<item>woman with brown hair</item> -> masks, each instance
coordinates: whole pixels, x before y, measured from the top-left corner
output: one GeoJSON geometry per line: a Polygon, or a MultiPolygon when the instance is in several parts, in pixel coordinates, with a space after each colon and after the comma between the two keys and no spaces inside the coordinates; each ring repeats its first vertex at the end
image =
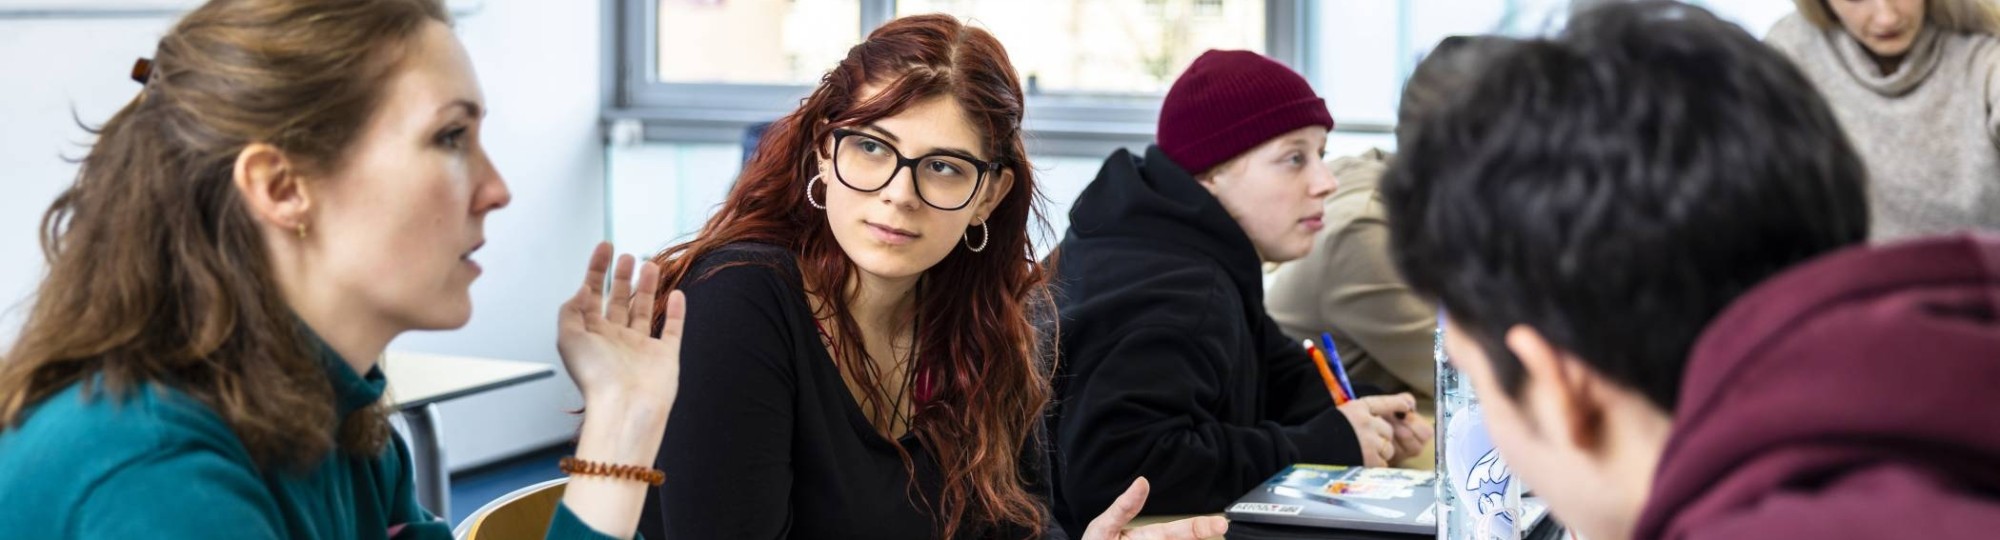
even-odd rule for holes
{"type": "Polygon", "coordinates": [[[1870,175],[1869,194],[1874,241],[1973,229],[2000,230],[2000,4],[1992,0],[1795,0],[1798,13],[1776,23],[1764,41],[1790,58],[1829,101],[1846,132],[1862,154],[1870,175]]]}
{"type": "MultiPolygon", "coordinates": [[[[1038,192],[1022,139],[1023,92],[1005,51],[991,34],[944,15],[892,20],[850,51],[796,111],[773,125],[727,199],[694,240],[662,251],[660,291],[682,289],[691,308],[683,348],[688,385],[657,462],[671,480],[661,488],[655,527],[668,538],[1064,538],[1051,522],[1040,428],[1050,389],[1027,306],[1043,304],[1045,273],[1035,261],[1029,230],[1038,192]]],[[[1118,537],[1146,494],[1141,481],[1082,534],[1092,539],[1118,537]]],[[[1132,533],[1168,538],[1220,536],[1225,524],[1213,517],[1143,528],[1132,533]]]]}
{"type": "MultiPolygon", "coordinates": [[[[450,538],[449,526],[415,504],[409,453],[387,428],[379,359],[390,340],[407,330],[456,328],[467,322],[484,217],[509,202],[508,189],[480,145],[482,97],[469,61],[439,0],[213,0],[190,13],[163,36],[153,59],[134,70],[144,89],[100,129],[73,185],[56,200],[44,218],[43,243],[50,267],[22,333],[0,368],[0,527],[9,538],[450,538]]],[[[636,527],[655,451],[677,387],[681,297],[661,297],[662,337],[650,337],[656,268],[645,265],[634,293],[632,258],[619,260],[609,313],[601,309],[611,248],[597,247],[584,284],[560,314],[558,349],[587,406],[570,481],[549,538],[629,537],[636,527]]]]}

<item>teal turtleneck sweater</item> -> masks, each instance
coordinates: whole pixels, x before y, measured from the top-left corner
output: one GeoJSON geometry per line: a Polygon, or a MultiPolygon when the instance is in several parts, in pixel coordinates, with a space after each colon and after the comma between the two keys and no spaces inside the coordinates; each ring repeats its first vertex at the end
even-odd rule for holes
{"type": "MultiPolygon", "coordinates": [[[[77,383],[38,404],[20,427],[0,433],[0,537],[48,539],[87,538],[226,539],[450,539],[451,527],[416,504],[410,454],[397,437],[378,454],[360,457],[335,451],[310,468],[296,472],[262,470],[254,464],[246,448],[218,414],[187,395],[162,384],[146,383],[117,396],[100,386],[77,383]]],[[[386,383],[378,368],[361,377],[336,353],[317,339],[318,355],[336,393],[339,417],[380,400],[386,383]]],[[[547,539],[609,539],[585,526],[566,508],[558,508],[547,539]]]]}

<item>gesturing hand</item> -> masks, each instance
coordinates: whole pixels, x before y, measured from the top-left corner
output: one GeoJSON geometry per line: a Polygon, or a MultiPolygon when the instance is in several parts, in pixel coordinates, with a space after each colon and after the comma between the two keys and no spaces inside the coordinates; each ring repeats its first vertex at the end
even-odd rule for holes
{"type": "Polygon", "coordinates": [[[634,259],[630,254],[619,257],[613,277],[609,306],[605,306],[604,278],[611,265],[612,245],[600,242],[590,257],[585,280],[576,294],[561,307],[557,347],[567,371],[578,386],[588,405],[609,400],[631,405],[656,406],[663,413],[670,408],[678,389],[680,337],[685,317],[685,297],[677,290],[668,296],[665,325],[659,337],[649,335],[660,270],[649,260],[639,270],[636,291],[632,282],[634,259]]]}
{"type": "Polygon", "coordinates": [[[1151,485],[1142,477],[1134,481],[1127,491],[1117,498],[1110,507],[1089,524],[1081,540],[1199,540],[1222,537],[1226,533],[1228,526],[1227,520],[1218,516],[1205,516],[1140,527],[1127,530],[1126,526],[1140,512],[1149,493],[1151,485]]]}

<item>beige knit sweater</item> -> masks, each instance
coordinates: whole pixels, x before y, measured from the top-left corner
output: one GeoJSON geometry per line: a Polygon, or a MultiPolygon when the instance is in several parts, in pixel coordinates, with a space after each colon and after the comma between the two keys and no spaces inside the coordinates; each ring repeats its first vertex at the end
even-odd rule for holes
{"type": "Polygon", "coordinates": [[[2000,230],[2000,89],[2000,38],[1987,34],[1971,34],[1926,28],[1896,72],[1883,76],[1863,46],[1839,28],[1819,29],[1795,14],[1775,24],[1765,41],[1792,59],[1823,93],[1866,163],[1869,173],[1873,239],[1880,241],[1973,228],[2000,230]]]}

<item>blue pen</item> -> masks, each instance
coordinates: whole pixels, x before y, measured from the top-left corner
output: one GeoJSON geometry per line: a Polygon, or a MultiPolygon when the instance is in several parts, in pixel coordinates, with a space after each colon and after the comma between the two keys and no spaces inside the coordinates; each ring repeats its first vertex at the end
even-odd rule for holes
{"type": "Polygon", "coordinates": [[[1338,353],[1330,333],[1322,333],[1321,338],[1324,349],[1338,381],[1347,395],[1356,398],[1360,397],[1354,391],[1338,353]]]}

